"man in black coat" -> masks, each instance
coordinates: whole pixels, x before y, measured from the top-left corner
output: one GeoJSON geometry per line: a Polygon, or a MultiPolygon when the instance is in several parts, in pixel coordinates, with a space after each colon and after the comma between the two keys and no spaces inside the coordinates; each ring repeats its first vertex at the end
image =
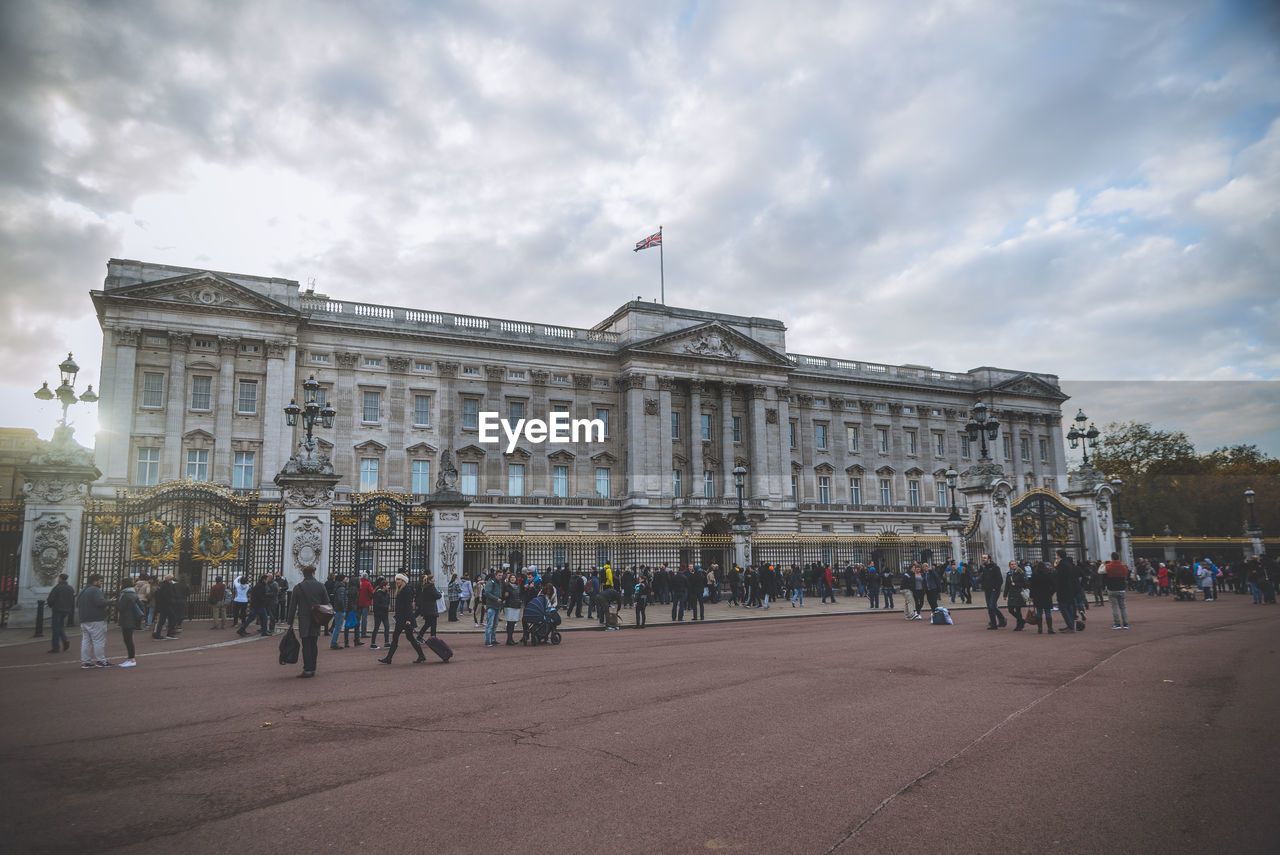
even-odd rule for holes
{"type": "Polygon", "coordinates": [[[1004,578],[999,566],[992,561],[989,554],[983,554],[980,569],[980,582],[984,595],[989,617],[989,631],[1005,627],[1007,622],[999,607],[1004,578]]]}
{"type": "Polygon", "coordinates": [[[1075,632],[1077,600],[1081,591],[1081,587],[1079,570],[1072,559],[1063,548],[1057,551],[1058,559],[1056,566],[1056,591],[1059,611],[1064,621],[1066,632],[1075,632]]]}
{"type": "Polygon", "coordinates": [[[303,664],[303,671],[297,676],[305,678],[315,677],[318,657],[318,637],[323,628],[312,616],[312,606],[317,605],[328,605],[330,601],[325,586],[313,578],[317,568],[311,565],[306,565],[301,568],[304,578],[295,586],[289,599],[287,618],[288,629],[292,629],[296,618],[299,624],[298,634],[300,639],[303,664]]]}
{"type": "Polygon", "coordinates": [[[64,626],[74,610],[75,598],[75,592],[68,583],[68,576],[65,572],[58,575],[58,581],[49,592],[46,602],[51,612],[52,618],[52,644],[51,653],[64,652],[69,649],[69,642],[64,630],[64,626]]]}
{"type": "Polygon", "coordinates": [[[582,617],[583,596],[585,589],[585,582],[583,576],[579,573],[573,573],[570,578],[568,585],[569,601],[566,611],[566,616],[572,614],[578,618],[582,617]]]}
{"type": "Polygon", "coordinates": [[[683,621],[689,581],[688,577],[683,570],[671,576],[668,583],[671,595],[672,614],[671,621],[683,621]]]}

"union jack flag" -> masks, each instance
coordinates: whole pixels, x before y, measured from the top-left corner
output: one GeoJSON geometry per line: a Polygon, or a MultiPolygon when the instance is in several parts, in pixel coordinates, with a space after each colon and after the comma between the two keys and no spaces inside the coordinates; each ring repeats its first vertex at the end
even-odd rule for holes
{"type": "Polygon", "coordinates": [[[656,233],[637,242],[633,251],[640,251],[640,250],[662,245],[662,234],[661,229],[656,233]]]}

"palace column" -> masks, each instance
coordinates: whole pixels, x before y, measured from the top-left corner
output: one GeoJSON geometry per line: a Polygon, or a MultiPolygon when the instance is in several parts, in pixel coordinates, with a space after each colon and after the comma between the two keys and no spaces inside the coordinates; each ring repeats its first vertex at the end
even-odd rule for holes
{"type": "Polygon", "coordinates": [[[790,499],[791,451],[789,439],[790,405],[789,401],[790,389],[786,386],[775,387],[777,407],[777,451],[773,456],[774,467],[771,471],[771,493],[784,500],[790,499]]]}
{"type": "Polygon", "coordinates": [[[296,346],[292,343],[281,341],[267,341],[266,388],[263,398],[264,416],[263,426],[262,463],[254,481],[265,483],[264,473],[278,472],[291,452],[293,431],[285,422],[282,403],[295,398],[296,346]]]}
{"type": "Polygon", "coordinates": [[[674,468],[674,441],[670,435],[672,416],[672,389],[676,382],[672,377],[659,376],[658,381],[659,423],[657,434],[660,466],[659,494],[663,496],[673,496],[673,483],[672,472],[674,468]]]}
{"type": "Polygon", "coordinates": [[[644,398],[646,377],[642,374],[629,374],[621,378],[622,400],[625,407],[626,451],[625,469],[627,482],[625,492],[628,497],[647,495],[653,491],[654,484],[649,483],[646,464],[650,458],[646,453],[647,422],[644,398]]]}
{"type": "MultiPolygon", "coordinates": [[[[184,480],[185,473],[182,463],[182,440],[185,409],[185,359],[191,337],[188,332],[169,332],[170,357],[165,419],[166,442],[162,451],[161,480],[184,480]]],[[[212,465],[208,472],[212,476],[212,465]]]]}
{"type": "Polygon", "coordinates": [[[735,466],[735,449],[733,437],[732,421],[733,417],[732,409],[733,385],[727,382],[721,385],[721,425],[722,429],[721,474],[722,489],[721,494],[724,498],[736,500],[737,491],[732,470],[735,466]]]}
{"type": "MultiPolygon", "coordinates": [[[[220,362],[216,403],[214,452],[211,464],[211,479],[218,483],[231,484],[231,447],[233,416],[236,407],[235,392],[235,365],[240,342],[239,337],[219,336],[220,362]]],[[[166,437],[166,448],[172,442],[181,445],[181,437],[166,437]]]]}
{"type": "Polygon", "coordinates": [[[769,494],[767,434],[766,436],[766,395],[768,387],[759,384],[750,386],[750,427],[751,445],[750,498],[767,498],[769,494]]]}
{"type": "Polygon", "coordinates": [[[704,496],[703,479],[704,466],[702,453],[703,447],[701,420],[702,395],[706,389],[704,381],[693,379],[689,381],[690,441],[689,439],[691,478],[693,488],[688,493],[693,496],[704,496]]]}
{"type": "MultiPolygon", "coordinates": [[[[106,458],[99,458],[100,468],[105,471],[109,483],[121,485],[130,483],[130,446],[134,425],[136,360],[140,329],[115,327],[107,331],[113,340],[114,362],[111,385],[101,382],[102,394],[99,411],[106,414],[101,425],[103,439],[97,443],[107,450],[106,458]]],[[[105,376],[106,366],[102,368],[105,376]]]]}
{"type": "MultiPolygon", "coordinates": [[[[547,496],[549,492],[547,485],[551,484],[549,464],[546,454],[537,449],[531,449],[530,470],[526,484],[526,494],[547,496]]],[[[529,410],[528,416],[542,418],[549,421],[550,413],[547,397],[547,384],[550,374],[545,370],[532,369],[529,374],[531,384],[529,410]]]]}

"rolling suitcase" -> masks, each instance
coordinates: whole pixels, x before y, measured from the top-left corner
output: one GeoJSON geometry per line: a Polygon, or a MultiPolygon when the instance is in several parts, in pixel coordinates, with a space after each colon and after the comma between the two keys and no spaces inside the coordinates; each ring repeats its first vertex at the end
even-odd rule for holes
{"type": "Polygon", "coordinates": [[[443,662],[448,663],[453,654],[452,650],[447,643],[437,636],[429,636],[423,640],[423,644],[438,656],[443,662]]]}

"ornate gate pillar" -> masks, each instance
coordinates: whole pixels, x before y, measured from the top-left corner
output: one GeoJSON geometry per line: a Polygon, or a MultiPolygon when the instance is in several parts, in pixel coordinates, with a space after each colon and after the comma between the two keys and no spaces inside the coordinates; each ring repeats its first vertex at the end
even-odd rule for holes
{"type": "MultiPolygon", "coordinates": [[[[1071,488],[1064,495],[1080,512],[1086,551],[1088,559],[1109,560],[1112,551],[1121,552],[1112,520],[1111,509],[1113,490],[1103,475],[1092,467],[1081,466],[1069,474],[1071,488]]],[[[1132,566],[1131,560],[1125,561],[1132,566]]]]}
{"type": "Polygon", "coordinates": [[[78,589],[77,569],[80,565],[81,536],[88,486],[102,474],[93,464],[93,453],[74,442],[72,428],[60,426],[55,429],[53,440],[42,444],[41,448],[20,471],[24,479],[25,508],[17,602],[9,617],[12,624],[34,623],[35,604],[46,598],[59,573],[68,573],[71,584],[78,589]]]}
{"type": "Polygon", "coordinates": [[[464,510],[471,501],[457,491],[458,473],[452,462],[450,453],[447,449],[442,452],[440,470],[435,490],[425,501],[431,513],[431,525],[429,547],[429,567],[433,575],[437,589],[444,595],[438,602],[438,612],[445,612],[448,607],[448,585],[453,573],[463,574],[463,561],[465,518],[464,510]]]}
{"type": "Polygon", "coordinates": [[[301,567],[310,564],[317,568],[315,578],[324,582],[328,575],[330,564],[329,550],[334,488],[339,480],[327,455],[318,450],[308,451],[300,442],[299,449],[289,460],[273,480],[282,490],[282,504],[285,529],[283,571],[291,587],[302,579],[301,567]]]}
{"type": "Polygon", "coordinates": [[[944,533],[948,538],[950,542],[951,556],[958,565],[966,560],[967,554],[964,543],[964,532],[967,526],[963,520],[954,522],[950,521],[943,523],[942,528],[944,533]]]}
{"type": "Polygon", "coordinates": [[[979,534],[985,546],[985,550],[1002,569],[1015,555],[1013,532],[1009,503],[1009,497],[1013,490],[1012,486],[1004,477],[1003,468],[998,464],[983,460],[961,473],[960,492],[965,495],[972,517],[979,520],[979,534]]]}

